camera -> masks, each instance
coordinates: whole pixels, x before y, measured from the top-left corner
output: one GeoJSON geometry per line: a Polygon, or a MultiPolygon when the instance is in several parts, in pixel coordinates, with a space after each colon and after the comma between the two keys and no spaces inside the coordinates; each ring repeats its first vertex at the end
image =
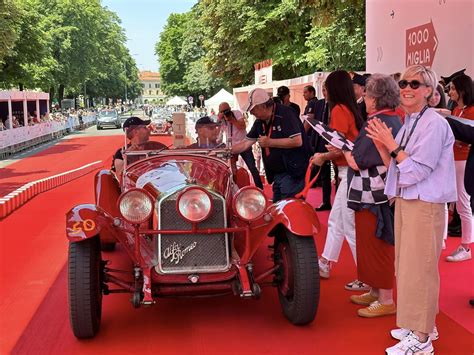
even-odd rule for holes
{"type": "Polygon", "coordinates": [[[227,109],[223,111],[223,114],[225,118],[230,119],[233,117],[233,113],[231,109],[227,109]]]}

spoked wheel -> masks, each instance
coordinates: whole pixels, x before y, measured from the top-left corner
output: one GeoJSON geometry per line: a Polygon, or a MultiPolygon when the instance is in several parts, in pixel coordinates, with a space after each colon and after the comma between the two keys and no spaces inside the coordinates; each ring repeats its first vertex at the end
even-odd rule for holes
{"type": "Polygon", "coordinates": [[[317,312],[319,301],[320,289],[319,270],[316,247],[312,237],[299,237],[286,230],[275,238],[275,263],[280,265],[280,269],[277,273],[278,293],[280,303],[285,317],[292,323],[296,325],[304,325],[313,321],[317,312]]]}
{"type": "Polygon", "coordinates": [[[78,338],[90,338],[95,336],[100,329],[102,301],[102,264],[100,246],[100,240],[98,236],[93,238],[82,241],[69,244],[68,273],[68,295],[70,322],[74,335],[78,338]]]}

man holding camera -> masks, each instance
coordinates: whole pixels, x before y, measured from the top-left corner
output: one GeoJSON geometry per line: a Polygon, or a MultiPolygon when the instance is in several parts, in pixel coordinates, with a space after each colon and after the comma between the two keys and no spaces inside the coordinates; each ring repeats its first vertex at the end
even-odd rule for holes
{"type": "MultiPolygon", "coordinates": [[[[238,110],[231,110],[230,105],[226,102],[222,102],[219,106],[218,120],[229,126],[229,133],[231,137],[231,141],[233,146],[244,140],[247,134],[246,129],[246,123],[243,114],[238,110]]],[[[255,185],[261,189],[263,189],[263,185],[255,163],[255,159],[251,148],[248,149],[235,155],[235,159],[233,159],[234,171],[235,169],[235,164],[239,154],[245,162],[252,175],[255,185]]]]}

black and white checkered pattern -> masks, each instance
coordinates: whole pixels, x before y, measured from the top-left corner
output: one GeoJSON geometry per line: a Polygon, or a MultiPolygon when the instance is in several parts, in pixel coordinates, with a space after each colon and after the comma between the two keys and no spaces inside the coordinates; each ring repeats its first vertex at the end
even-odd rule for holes
{"type": "Polygon", "coordinates": [[[387,170],[385,166],[377,166],[365,170],[355,171],[348,190],[348,202],[371,204],[381,204],[388,201],[388,197],[384,194],[385,180],[387,170]]]}
{"type": "Polygon", "coordinates": [[[344,137],[338,132],[332,129],[323,123],[319,121],[315,121],[311,122],[310,120],[305,117],[304,120],[324,139],[330,144],[335,147],[344,151],[352,151],[354,146],[353,142],[352,142],[344,137]]]}

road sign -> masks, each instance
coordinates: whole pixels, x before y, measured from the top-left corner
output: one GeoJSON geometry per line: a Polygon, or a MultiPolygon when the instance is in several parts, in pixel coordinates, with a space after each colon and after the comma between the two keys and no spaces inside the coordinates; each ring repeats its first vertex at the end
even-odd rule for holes
{"type": "Polygon", "coordinates": [[[188,98],[188,103],[192,104],[193,102],[193,98],[194,97],[190,96],[188,98]]]}
{"type": "Polygon", "coordinates": [[[199,100],[202,101],[205,99],[204,95],[199,95],[199,100]]]}
{"type": "Polygon", "coordinates": [[[431,22],[422,25],[407,29],[406,32],[406,67],[418,64],[428,67],[431,67],[433,63],[438,44],[438,41],[432,20],[431,22]]]}

